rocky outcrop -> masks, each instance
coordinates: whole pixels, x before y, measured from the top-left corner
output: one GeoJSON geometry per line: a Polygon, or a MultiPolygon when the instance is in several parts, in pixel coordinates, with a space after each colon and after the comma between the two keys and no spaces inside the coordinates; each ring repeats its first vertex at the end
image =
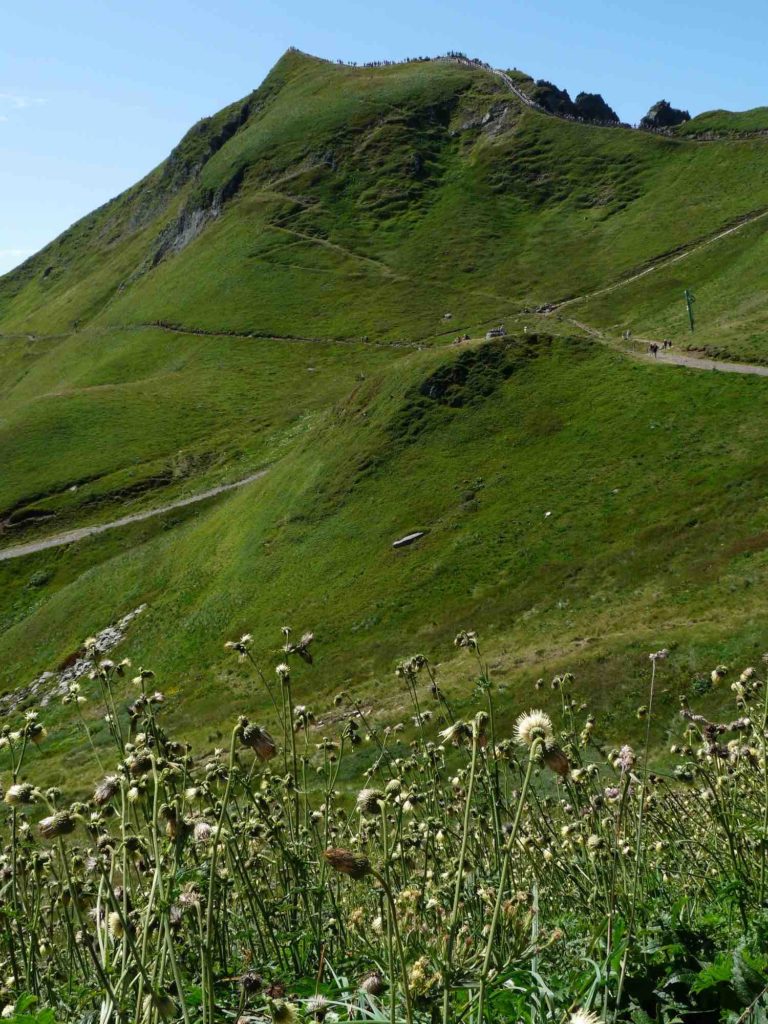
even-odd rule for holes
{"type": "Polygon", "coordinates": [[[546,80],[537,80],[532,93],[532,100],[549,112],[558,115],[576,116],[576,108],[567,91],[560,89],[552,83],[546,80]]]}
{"type": "Polygon", "coordinates": [[[653,129],[673,127],[691,119],[688,111],[675,108],[666,100],[660,100],[650,108],[647,114],[641,119],[640,127],[653,129]]]}
{"type": "Polygon", "coordinates": [[[574,103],[576,116],[587,121],[607,123],[619,123],[619,118],[615,111],[607,104],[600,94],[581,92],[576,96],[574,103]]]}
{"type": "Polygon", "coordinates": [[[544,80],[537,80],[531,94],[533,101],[547,111],[558,116],[600,123],[619,123],[618,115],[604,100],[600,94],[580,92],[573,102],[567,90],[560,89],[552,83],[544,80]]]}

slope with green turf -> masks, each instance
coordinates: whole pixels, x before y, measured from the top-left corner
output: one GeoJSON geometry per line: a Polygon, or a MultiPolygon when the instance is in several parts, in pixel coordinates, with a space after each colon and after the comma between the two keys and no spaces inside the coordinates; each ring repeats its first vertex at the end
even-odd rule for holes
{"type": "MultiPolygon", "coordinates": [[[[269,717],[263,694],[223,648],[224,639],[252,630],[259,660],[270,669],[283,623],[317,629],[318,669],[296,679],[296,696],[323,709],[340,687],[373,702],[377,715],[396,716],[400,698],[391,673],[396,657],[418,647],[443,658],[456,628],[477,625],[503,679],[519,688],[508,704],[511,717],[536,676],[569,666],[577,670],[604,714],[632,721],[651,648],[676,647],[675,685],[687,685],[689,666],[753,655],[765,609],[766,515],[762,498],[768,467],[761,420],[768,394],[761,380],[672,371],[632,363],[592,341],[534,339],[469,348],[462,353],[417,352],[366,380],[316,419],[263,480],[176,521],[160,520],[0,566],[4,595],[0,660],[6,688],[66,659],[87,635],[145,601],[149,608],[133,625],[122,652],[155,668],[176,714],[201,745],[225,715],[244,705],[269,717]],[[397,552],[391,542],[411,530],[427,530],[419,543],[397,552]]],[[[460,703],[471,696],[448,663],[440,673],[460,703]]],[[[661,701],[667,717],[677,713],[674,687],[661,701]]]]}
{"type": "Polygon", "coordinates": [[[0,565],[0,673],[8,689],[69,657],[84,637],[145,601],[149,611],[133,626],[127,649],[165,676],[177,713],[199,738],[246,697],[239,668],[224,661],[223,638],[252,628],[267,662],[282,622],[317,627],[323,654],[322,675],[300,693],[324,703],[341,684],[382,695],[383,713],[394,713],[399,699],[388,683],[393,658],[419,643],[436,652],[458,626],[478,626],[494,638],[511,679],[526,682],[542,667],[578,666],[614,714],[629,713],[644,661],[627,670],[620,697],[614,691],[625,654],[677,642],[692,661],[730,657],[724,640],[751,651],[764,603],[764,382],[636,365],[597,342],[575,341],[568,315],[618,336],[622,328],[684,340],[683,287],[696,291],[703,340],[759,356],[764,352],[760,265],[765,221],[756,220],[717,242],[713,236],[768,207],[768,169],[763,138],[702,142],[562,121],[528,109],[487,71],[444,61],[375,68],[346,68],[290,51],[251,96],[195,127],[163,165],[0,282],[0,516],[5,544],[151,507],[269,465],[269,475],[241,492],[82,542],[0,565]],[[516,326],[518,342],[451,348],[454,333],[479,334],[503,317],[516,326]],[[523,337],[543,321],[522,308],[594,293],[543,322],[557,339],[523,337]],[[391,541],[412,530],[428,531],[416,546],[395,553],[391,541]],[[658,270],[609,292],[601,291],[652,265],[658,270]]]}

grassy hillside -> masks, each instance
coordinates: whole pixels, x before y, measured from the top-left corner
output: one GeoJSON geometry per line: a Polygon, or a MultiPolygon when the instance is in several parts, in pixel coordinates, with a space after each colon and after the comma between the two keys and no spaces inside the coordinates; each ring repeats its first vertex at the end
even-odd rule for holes
{"type": "Polygon", "coordinates": [[[768,107],[762,106],[748,111],[734,112],[721,109],[705,112],[676,127],[675,134],[684,137],[693,137],[707,135],[722,137],[743,135],[768,131],[768,107]]]}
{"type": "MultiPolygon", "coordinates": [[[[255,631],[259,658],[270,661],[283,623],[317,628],[321,672],[313,676],[311,693],[298,678],[296,696],[324,708],[341,686],[371,700],[376,714],[396,715],[401,696],[391,674],[395,659],[412,648],[444,651],[457,627],[477,624],[503,655],[496,669],[526,691],[537,676],[568,666],[577,668],[608,730],[631,728],[649,648],[677,646],[675,682],[687,687],[689,666],[759,654],[765,571],[766,521],[761,495],[768,472],[760,412],[768,397],[762,382],[636,365],[592,342],[534,337],[518,343],[481,345],[456,355],[424,350],[367,379],[311,422],[264,479],[205,508],[0,565],[3,597],[0,663],[6,688],[33,672],[63,662],[84,637],[145,601],[149,610],[132,625],[126,649],[138,664],[153,664],[185,729],[202,745],[223,715],[243,704],[271,715],[222,646],[224,638],[255,631]],[[415,528],[429,531],[420,543],[401,551],[392,550],[391,541],[415,528]],[[619,672],[625,680],[620,694],[613,687],[619,672]]],[[[662,699],[662,719],[676,715],[674,687],[662,699]]],[[[77,731],[59,740],[83,761],[77,731]]],[[[450,691],[451,664],[441,670],[450,691]]],[[[463,683],[455,698],[470,699],[463,683]]],[[[502,718],[517,713],[514,699],[502,718]]]]}
{"type": "MultiPolygon", "coordinates": [[[[0,680],[9,689],[70,657],[84,637],[146,601],[149,610],[132,626],[125,650],[166,677],[175,715],[201,744],[246,697],[241,672],[222,652],[223,639],[250,629],[263,655],[286,620],[317,629],[324,671],[315,698],[322,704],[342,685],[359,689],[391,717],[400,703],[390,675],[394,659],[416,645],[441,650],[460,626],[475,626],[495,635],[509,681],[524,688],[547,669],[576,667],[611,721],[632,718],[647,650],[678,644],[676,685],[688,686],[688,666],[756,655],[765,588],[763,381],[656,368],[636,363],[596,341],[574,339],[570,315],[617,337],[623,329],[688,344],[682,289],[697,292],[697,345],[768,360],[761,269],[765,219],[709,243],[719,233],[768,208],[768,166],[763,138],[704,142],[566,122],[529,110],[488,71],[444,61],[373,68],[340,67],[291,51],[250,96],[196,125],[162,165],[129,191],[88,217],[0,282],[0,515],[3,545],[150,507],[269,466],[265,478],[226,497],[81,542],[0,564],[0,680]],[[501,318],[515,325],[517,341],[450,347],[455,333],[481,334],[501,318]],[[521,310],[598,291],[616,282],[620,288],[564,307],[558,320],[521,310]],[[428,533],[416,546],[395,552],[392,540],[422,528],[428,533]]],[[[61,771],[75,755],[76,733],[63,731],[61,771]]],[[[662,706],[675,713],[673,689],[662,706]]]]}
{"type": "Polygon", "coordinates": [[[411,338],[434,336],[447,309],[465,323],[593,289],[768,204],[765,140],[703,145],[620,129],[605,129],[558,120],[523,107],[499,79],[484,71],[442,61],[371,69],[336,66],[291,51],[252,95],[191,131],[169,160],[140,184],[75,227],[0,284],[0,327],[6,332],[56,333],[86,322],[93,328],[164,321],[215,331],[233,330],[270,336],[411,338]]]}

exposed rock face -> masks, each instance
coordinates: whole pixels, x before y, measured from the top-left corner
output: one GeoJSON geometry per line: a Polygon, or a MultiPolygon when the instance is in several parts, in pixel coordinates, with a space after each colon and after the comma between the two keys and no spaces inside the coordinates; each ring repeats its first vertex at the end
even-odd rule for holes
{"type": "Polygon", "coordinates": [[[0,697],[0,718],[5,717],[21,708],[28,702],[32,700],[41,707],[46,707],[53,699],[62,697],[67,693],[69,684],[89,673],[96,665],[99,659],[122,641],[128,627],[134,619],[146,610],[147,605],[143,604],[124,616],[117,622],[103,629],[93,637],[88,649],[84,647],[77,650],[57,672],[45,671],[27,686],[21,687],[0,697]]]}
{"type": "Polygon", "coordinates": [[[618,123],[619,118],[615,111],[606,103],[600,94],[580,92],[576,97],[574,104],[576,115],[583,120],[599,122],[618,123]]]}
{"type": "Polygon", "coordinates": [[[544,80],[537,80],[533,92],[532,97],[536,103],[553,114],[576,116],[576,108],[567,91],[560,89],[551,82],[544,80]]]}
{"type": "Polygon", "coordinates": [[[640,125],[645,128],[660,128],[671,127],[690,120],[689,111],[673,108],[667,100],[660,100],[650,108],[648,112],[641,120],[640,125]]]}
{"type": "Polygon", "coordinates": [[[224,185],[215,191],[203,190],[187,203],[180,214],[160,235],[156,241],[156,247],[150,264],[154,267],[169,254],[180,252],[199,235],[209,221],[219,216],[224,205],[237,194],[245,175],[245,167],[239,167],[224,185]]]}

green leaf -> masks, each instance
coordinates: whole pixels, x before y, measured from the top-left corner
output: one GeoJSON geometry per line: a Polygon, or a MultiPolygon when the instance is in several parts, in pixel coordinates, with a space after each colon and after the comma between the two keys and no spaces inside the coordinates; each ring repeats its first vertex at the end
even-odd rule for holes
{"type": "Polygon", "coordinates": [[[655,1024],[651,1017],[640,1007],[633,1007],[631,1011],[631,1019],[634,1024],[655,1024]]]}
{"type": "Polygon", "coordinates": [[[732,960],[721,957],[711,964],[706,965],[695,978],[691,985],[691,992],[698,993],[719,987],[723,983],[730,982],[732,977],[732,960]]]}
{"type": "Polygon", "coordinates": [[[732,981],[737,997],[746,1005],[752,1002],[763,990],[766,984],[766,977],[748,963],[744,951],[743,943],[734,951],[732,981]]]}

